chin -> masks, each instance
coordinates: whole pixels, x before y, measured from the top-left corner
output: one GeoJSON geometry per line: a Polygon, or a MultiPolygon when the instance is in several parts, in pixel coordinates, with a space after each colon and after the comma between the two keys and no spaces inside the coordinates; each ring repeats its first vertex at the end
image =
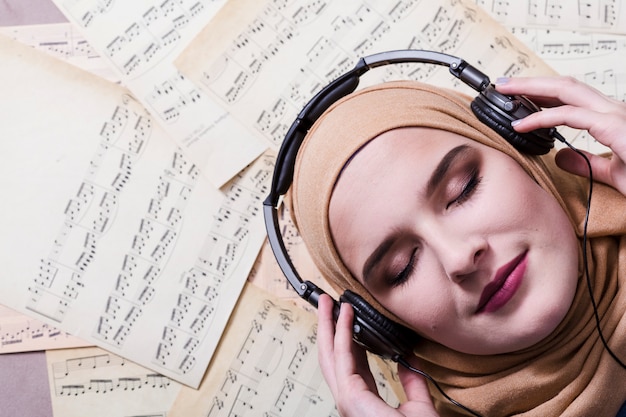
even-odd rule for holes
{"type": "Polygon", "coordinates": [[[518,320],[514,328],[518,329],[515,335],[509,337],[508,341],[503,341],[501,348],[499,353],[509,353],[526,349],[531,347],[541,342],[552,334],[566,316],[569,309],[569,305],[560,304],[549,310],[545,310],[540,314],[530,314],[522,320],[518,320]]]}
{"type": "Polygon", "coordinates": [[[490,331],[475,330],[474,335],[468,334],[466,339],[462,342],[449,347],[462,353],[477,355],[492,355],[512,353],[530,348],[539,343],[552,334],[565,317],[570,307],[564,303],[559,303],[548,310],[544,309],[547,304],[542,304],[543,310],[534,305],[531,309],[521,309],[513,316],[502,317],[502,321],[494,325],[490,325],[490,331]],[[475,334],[486,334],[490,337],[477,340],[472,340],[475,334]]]}

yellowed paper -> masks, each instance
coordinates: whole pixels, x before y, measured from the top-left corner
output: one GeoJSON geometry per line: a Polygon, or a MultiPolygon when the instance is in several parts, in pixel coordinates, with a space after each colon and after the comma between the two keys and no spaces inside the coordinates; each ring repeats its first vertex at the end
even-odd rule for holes
{"type": "Polygon", "coordinates": [[[0,354],[7,353],[38,351],[49,349],[55,349],[90,346],[92,344],[80,339],[72,336],[62,331],[55,327],[0,305],[0,354]]]}
{"type": "Polygon", "coordinates": [[[46,357],[53,412],[55,416],[72,417],[80,417],[88,415],[92,417],[131,416],[165,416],[178,395],[182,385],[166,377],[99,348],[85,348],[81,349],[66,349],[46,352],[46,357]]]}
{"type": "Polygon", "coordinates": [[[63,23],[20,26],[0,27],[0,33],[15,40],[56,57],[94,74],[113,82],[119,82],[119,76],[112,70],[108,64],[79,32],[73,24],[67,22],[63,23]]]}
{"type": "Polygon", "coordinates": [[[191,82],[179,73],[172,63],[174,59],[224,4],[226,0],[142,0],[126,1],[76,0],[53,0],[58,7],[116,72],[124,84],[144,106],[156,121],[179,145],[188,157],[215,187],[221,187],[236,174],[255,159],[266,149],[267,145],[241,126],[191,82]]]}
{"type": "MultiPolygon", "coordinates": [[[[290,303],[278,299],[253,285],[247,285],[218,350],[198,391],[183,387],[167,417],[183,417],[200,415],[211,417],[240,415],[317,417],[322,416],[340,416],[335,408],[334,401],[320,371],[317,360],[316,337],[316,316],[290,303]]],[[[399,402],[393,390],[382,378],[383,372],[378,368],[377,362],[372,362],[382,396],[390,405],[397,406],[399,402]]]]}
{"type": "MultiPolygon", "coordinates": [[[[555,73],[524,45],[476,5],[460,1],[420,1],[391,3],[380,0],[364,2],[337,2],[314,0],[263,2],[261,8],[257,0],[241,0],[227,3],[213,20],[175,62],[180,70],[248,127],[278,146],[295,116],[316,91],[355,65],[360,57],[377,52],[398,49],[429,49],[459,56],[493,77],[555,73]],[[236,11],[249,8],[261,10],[242,27],[236,11]]],[[[390,79],[413,78],[475,94],[469,87],[462,85],[444,67],[427,64],[403,64],[379,68],[366,75],[364,84],[390,79]]]]}
{"type": "Polygon", "coordinates": [[[577,30],[587,32],[622,34],[626,34],[626,5],[618,0],[596,0],[574,1],[550,0],[528,0],[524,1],[504,0],[473,0],[504,25],[516,27],[535,28],[554,30],[577,30]]]}
{"type": "Polygon", "coordinates": [[[2,93],[0,112],[8,116],[0,126],[0,191],[7,201],[0,206],[0,253],[2,268],[0,280],[0,302],[10,307],[188,385],[198,386],[265,236],[260,207],[272,169],[272,159],[263,156],[219,190],[215,189],[127,90],[11,40],[0,37],[0,81],[2,93]]]}

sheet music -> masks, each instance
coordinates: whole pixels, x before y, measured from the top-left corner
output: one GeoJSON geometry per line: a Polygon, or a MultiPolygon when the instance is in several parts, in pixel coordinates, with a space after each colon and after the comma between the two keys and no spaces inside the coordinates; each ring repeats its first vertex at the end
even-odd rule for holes
{"type": "MultiPolygon", "coordinates": [[[[406,48],[427,49],[462,55],[464,59],[493,76],[527,74],[550,74],[555,73],[520,42],[476,5],[464,2],[442,0],[433,2],[422,0],[396,2],[391,4],[385,1],[333,2],[325,0],[278,0],[261,2],[249,0],[236,0],[229,2],[176,61],[180,70],[252,129],[269,140],[274,146],[278,146],[295,116],[312,95],[331,80],[354,66],[361,56],[385,50],[406,48]],[[237,14],[237,10],[247,10],[245,18],[237,14]]],[[[445,68],[428,64],[408,65],[388,66],[365,75],[370,82],[409,77],[450,87],[460,85],[445,68]]],[[[472,92],[469,87],[461,86],[468,93],[472,92]]]]}
{"type": "Polygon", "coordinates": [[[70,335],[62,331],[55,327],[17,312],[4,306],[0,305],[0,354],[9,353],[35,351],[64,348],[90,346],[91,344],[83,340],[70,335]]]}
{"type": "Polygon", "coordinates": [[[0,302],[186,384],[198,386],[265,236],[260,209],[272,168],[272,157],[263,156],[219,190],[215,189],[127,90],[5,38],[0,38],[0,81],[3,93],[0,112],[12,115],[0,125],[1,144],[0,190],[7,200],[0,209],[0,255],[3,268],[0,283],[0,302]]]}
{"type": "Polygon", "coordinates": [[[63,23],[0,27],[0,33],[15,40],[40,50],[108,80],[114,82],[119,82],[119,78],[106,61],[102,58],[79,32],[75,28],[73,24],[67,22],[63,23]]]}
{"type": "Polygon", "coordinates": [[[53,1],[119,75],[122,81],[148,110],[154,118],[178,143],[192,162],[196,164],[214,186],[220,187],[263,152],[267,145],[246,130],[191,82],[179,73],[172,63],[174,59],[223,4],[226,0],[138,0],[130,2],[91,0],[55,0],[53,1]]]}
{"type": "MultiPolygon", "coordinates": [[[[307,302],[300,298],[288,282],[276,261],[272,250],[266,240],[247,280],[265,290],[277,298],[290,301],[309,311],[314,311],[313,307],[307,302]]],[[[278,209],[280,227],[286,249],[293,263],[303,279],[312,281],[329,294],[337,298],[337,294],[322,277],[313,262],[293,222],[286,206],[282,204],[278,209]]]]}
{"type": "Polygon", "coordinates": [[[552,30],[545,29],[519,28],[515,27],[510,30],[538,54],[541,58],[559,73],[573,76],[596,88],[608,96],[626,102],[626,72],[623,68],[622,62],[626,48],[626,36],[618,35],[552,30]]]}
{"type": "MultiPolygon", "coordinates": [[[[74,28],[72,23],[62,23],[0,27],[0,33],[10,38],[39,50],[113,82],[118,82],[115,72],[111,71],[107,63],[93,50],[88,43],[74,28]]],[[[55,327],[0,305],[0,353],[9,353],[89,346],[92,344],[72,336],[55,327]]]]}
{"type": "MultiPolygon", "coordinates": [[[[226,332],[216,355],[198,391],[183,387],[168,415],[170,417],[183,417],[201,415],[208,417],[252,415],[277,417],[281,416],[316,417],[320,416],[339,417],[332,396],[324,380],[318,365],[316,343],[316,316],[278,298],[248,283],[233,315],[233,324],[226,332]]],[[[373,362],[374,371],[382,397],[391,405],[397,406],[399,401],[391,387],[381,378],[382,372],[377,366],[377,362],[373,362]]]]}
{"type": "MultiPolygon", "coordinates": [[[[560,30],[512,27],[511,32],[532,49],[549,65],[561,74],[572,76],[592,86],[608,96],[626,102],[626,72],[623,68],[622,62],[626,48],[626,36],[609,34],[576,32],[560,30]]],[[[580,148],[597,153],[607,152],[609,149],[595,140],[586,132],[580,132],[576,137],[575,144],[580,148]]]]}
{"type": "Polygon", "coordinates": [[[561,30],[574,30],[601,33],[626,34],[626,4],[619,0],[488,0],[473,0],[483,8],[498,21],[506,26],[517,27],[554,29],[561,30]]]}
{"type": "Polygon", "coordinates": [[[85,416],[96,417],[166,416],[180,390],[182,385],[170,379],[99,348],[85,348],[50,351],[46,352],[46,357],[53,412],[55,416],[72,417],[81,417],[85,416]]]}

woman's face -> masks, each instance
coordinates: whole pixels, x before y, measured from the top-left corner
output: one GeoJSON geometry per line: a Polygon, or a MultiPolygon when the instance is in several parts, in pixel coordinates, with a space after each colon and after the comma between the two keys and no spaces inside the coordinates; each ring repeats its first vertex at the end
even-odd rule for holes
{"type": "Polygon", "coordinates": [[[382,305],[423,336],[462,352],[476,354],[498,354],[526,348],[546,337],[563,319],[573,299],[577,283],[578,243],[568,217],[554,198],[538,186],[513,159],[503,153],[453,133],[428,128],[403,128],[382,134],[357,153],[340,176],[330,202],[329,215],[331,231],[339,254],[351,272],[382,305]]]}

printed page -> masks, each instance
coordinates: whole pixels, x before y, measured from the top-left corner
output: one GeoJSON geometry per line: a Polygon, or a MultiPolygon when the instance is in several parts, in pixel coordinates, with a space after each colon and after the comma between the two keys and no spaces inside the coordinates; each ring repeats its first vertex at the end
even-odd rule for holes
{"type": "Polygon", "coordinates": [[[0,126],[0,191],[7,202],[0,207],[0,260],[3,267],[0,280],[0,303],[6,305],[178,381],[195,387],[199,384],[265,236],[260,207],[272,169],[272,158],[265,155],[217,191],[127,90],[11,40],[0,37],[0,81],[3,93],[0,112],[8,116],[0,126]]]}
{"type": "MultiPolygon", "coordinates": [[[[85,70],[114,82],[117,81],[116,74],[109,68],[108,63],[101,59],[82,36],[74,28],[73,24],[67,22],[33,25],[8,26],[0,27],[0,33],[12,39],[63,60],[85,70]]],[[[87,346],[92,344],[72,336],[48,324],[19,313],[0,305],[0,353],[10,353],[87,346]]],[[[57,9],[51,2],[49,7],[57,9]]]]}
{"type": "MultiPolygon", "coordinates": [[[[511,32],[532,49],[548,64],[560,74],[572,76],[584,82],[597,89],[607,96],[626,102],[626,71],[622,63],[626,48],[626,36],[597,33],[589,33],[547,29],[539,29],[512,27],[511,32]]],[[[579,132],[575,141],[577,147],[596,153],[602,153],[611,150],[598,142],[586,132],[579,132]]]]}
{"type": "MultiPolygon", "coordinates": [[[[249,276],[248,281],[272,294],[276,298],[291,302],[308,311],[315,312],[314,308],[307,302],[301,299],[291,286],[278,265],[271,248],[266,240],[254,265],[249,276]]],[[[302,278],[313,282],[333,297],[338,298],[335,290],[324,280],[312,260],[292,220],[291,215],[285,205],[281,205],[278,209],[279,221],[285,247],[294,265],[299,272],[302,278]]]]}
{"type": "MultiPolygon", "coordinates": [[[[241,300],[233,314],[232,321],[198,391],[183,387],[168,415],[170,417],[204,416],[209,417],[254,415],[258,416],[339,417],[333,398],[318,366],[316,342],[316,316],[292,304],[281,300],[249,283],[244,290],[241,300]]],[[[376,361],[371,361],[381,395],[391,406],[397,406],[400,402],[390,385],[382,379],[383,372],[376,361]]]]}
{"type": "Polygon", "coordinates": [[[94,74],[113,82],[120,82],[119,77],[111,68],[108,62],[100,56],[97,52],[77,30],[74,25],[68,22],[62,23],[0,27],[0,33],[10,38],[56,57],[94,74]]]}
{"type": "MultiPolygon", "coordinates": [[[[334,2],[326,0],[275,0],[271,1],[233,0],[228,2],[176,62],[181,71],[251,129],[266,138],[277,148],[297,113],[313,95],[330,81],[353,67],[360,57],[382,51],[400,49],[428,49],[460,56],[492,77],[555,73],[526,47],[476,5],[460,1],[404,1],[391,4],[382,0],[363,2],[334,2]]],[[[445,67],[427,64],[403,64],[382,67],[367,74],[364,83],[408,77],[452,88],[456,86],[470,94],[477,94],[453,77],[445,67]]]]}
{"type": "Polygon", "coordinates": [[[83,340],[68,334],[60,330],[55,327],[0,305],[0,354],[8,353],[37,351],[51,349],[90,346],[91,344],[83,340]]]}
{"type": "Polygon", "coordinates": [[[608,96],[626,102],[626,71],[622,63],[626,48],[626,36],[618,35],[527,28],[511,27],[512,33],[532,49],[547,63],[559,73],[572,76],[592,86],[608,96]]]}
{"type": "Polygon", "coordinates": [[[103,58],[107,59],[124,84],[144,106],[158,123],[175,139],[186,155],[216,187],[220,187],[263,152],[268,146],[235,121],[217,104],[178,71],[173,64],[174,59],[224,4],[226,0],[146,0],[124,1],[78,0],[54,0],[54,2],[103,58]]]}
{"type": "Polygon", "coordinates": [[[587,0],[583,1],[559,0],[474,0],[474,2],[482,7],[499,22],[507,26],[515,27],[538,28],[556,30],[574,30],[586,32],[621,34],[626,34],[626,4],[619,0],[587,0]]]}
{"type": "Polygon", "coordinates": [[[178,395],[182,385],[166,377],[99,348],[85,348],[81,349],[66,349],[46,352],[46,357],[53,412],[55,416],[72,417],[113,417],[140,416],[165,417],[178,395]]]}

